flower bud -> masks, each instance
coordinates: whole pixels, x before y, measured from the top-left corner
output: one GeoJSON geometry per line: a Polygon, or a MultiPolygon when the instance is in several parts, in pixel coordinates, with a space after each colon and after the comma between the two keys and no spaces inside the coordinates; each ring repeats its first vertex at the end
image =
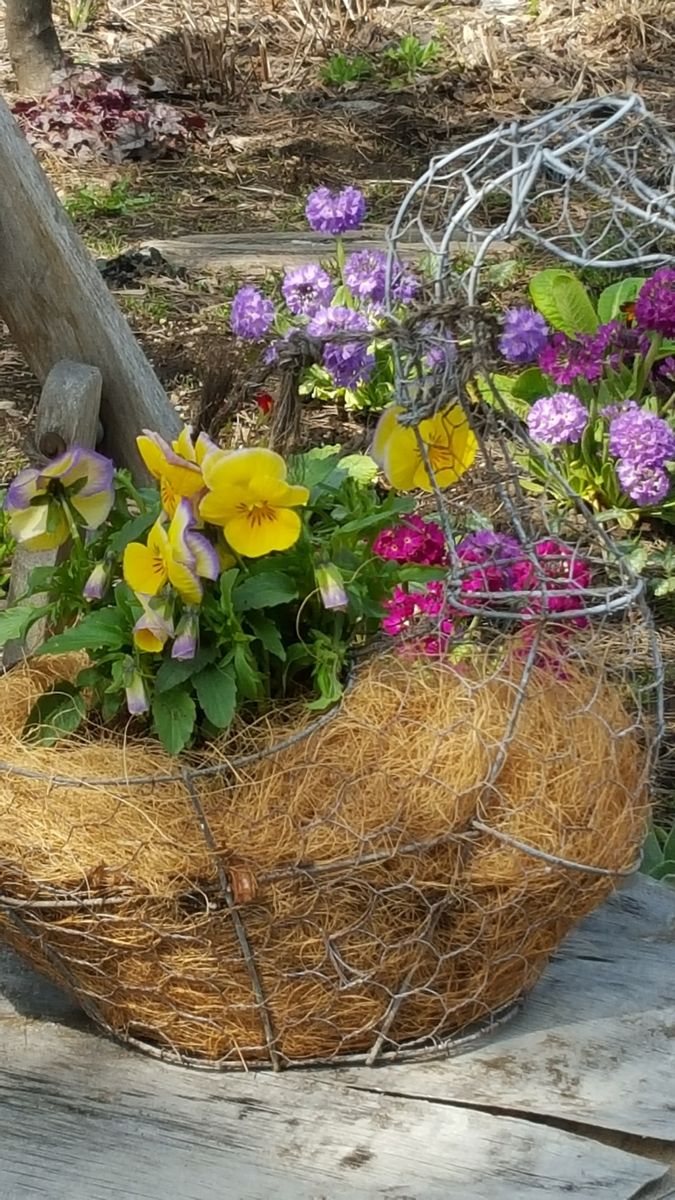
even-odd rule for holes
{"type": "Polygon", "coordinates": [[[193,660],[197,652],[199,636],[199,618],[197,609],[187,609],[179,621],[171,654],[172,658],[179,661],[193,660]]]}
{"type": "Polygon", "coordinates": [[[112,573],[112,561],[107,555],[103,561],[99,563],[94,567],[85,583],[83,590],[83,596],[87,601],[101,600],[109,585],[112,573]]]}
{"type": "Polygon", "coordinates": [[[315,570],[315,579],[320,592],[323,605],[328,610],[347,610],[349,603],[349,598],[344,586],[343,580],[340,570],[332,563],[319,565],[315,570]]]}
{"type": "Polygon", "coordinates": [[[130,715],[139,715],[149,711],[149,701],[143,679],[133,660],[129,660],[124,677],[127,707],[130,715]]]}

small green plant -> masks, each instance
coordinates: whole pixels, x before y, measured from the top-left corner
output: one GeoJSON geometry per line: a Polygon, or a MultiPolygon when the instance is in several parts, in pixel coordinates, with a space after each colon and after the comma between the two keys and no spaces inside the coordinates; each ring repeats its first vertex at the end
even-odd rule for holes
{"type": "Polygon", "coordinates": [[[643,849],[642,872],[652,878],[663,882],[675,888],[675,823],[670,830],[657,826],[652,826],[647,836],[643,849]]]}
{"type": "Polygon", "coordinates": [[[396,46],[392,47],[384,53],[383,58],[384,63],[395,77],[408,83],[414,81],[416,77],[434,70],[441,52],[441,47],[439,43],[432,40],[423,44],[418,37],[412,34],[404,36],[396,46]]]}
{"type": "Polygon", "coordinates": [[[154,202],[154,198],[150,193],[131,194],[129,180],[116,180],[108,187],[101,185],[82,186],[72,193],[63,203],[70,217],[74,219],[84,219],[103,216],[126,216],[146,209],[154,202]]]}
{"type": "Polygon", "coordinates": [[[321,70],[320,75],[322,82],[329,86],[339,88],[351,84],[359,83],[371,78],[374,72],[374,66],[372,60],[363,55],[348,56],[341,52],[333,54],[321,70]]]}
{"type": "Polygon", "coordinates": [[[99,0],[68,0],[66,11],[68,22],[71,28],[77,32],[82,32],[89,28],[93,23],[97,15],[99,7],[99,0]]]}
{"type": "Polygon", "coordinates": [[[166,320],[170,315],[171,310],[169,302],[163,294],[150,292],[143,296],[125,296],[125,309],[139,319],[160,323],[166,320]]]}

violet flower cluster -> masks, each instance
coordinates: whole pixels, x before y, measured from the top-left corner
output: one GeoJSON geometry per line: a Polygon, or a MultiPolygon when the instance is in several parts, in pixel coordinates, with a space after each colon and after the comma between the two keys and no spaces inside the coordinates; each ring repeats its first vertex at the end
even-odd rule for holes
{"type": "Polygon", "coordinates": [[[670,491],[671,481],[666,468],[667,463],[675,460],[675,434],[666,421],[655,413],[641,408],[631,401],[611,417],[609,427],[609,450],[617,459],[617,475],[622,488],[638,506],[647,506],[657,504],[663,501],[670,491]]]}
{"type": "MultiPolygon", "coordinates": [[[[456,553],[461,569],[461,580],[457,605],[447,596],[445,581],[433,580],[423,585],[398,585],[384,605],[385,613],[381,623],[382,631],[390,637],[407,636],[409,650],[431,655],[447,653],[453,639],[466,632],[471,618],[496,602],[510,605],[516,618],[520,615],[527,635],[523,643],[527,648],[538,617],[553,617],[567,629],[584,627],[588,619],[579,611],[583,606],[583,593],[590,586],[592,573],[589,564],[570,547],[555,539],[542,539],[528,551],[512,536],[488,530],[468,534],[457,544],[456,553]],[[433,635],[422,632],[431,620],[435,627],[433,635]]],[[[382,531],[373,544],[373,551],[384,559],[430,566],[448,565],[448,555],[442,532],[435,522],[408,516],[401,525],[382,531]]]]}

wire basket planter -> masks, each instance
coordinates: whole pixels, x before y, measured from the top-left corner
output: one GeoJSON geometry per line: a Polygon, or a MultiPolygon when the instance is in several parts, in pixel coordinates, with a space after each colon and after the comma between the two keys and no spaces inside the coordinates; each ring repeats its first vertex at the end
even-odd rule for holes
{"type": "MultiPolygon", "coordinates": [[[[496,322],[476,301],[481,268],[493,240],[523,235],[568,261],[615,267],[665,260],[664,239],[675,233],[672,173],[664,176],[666,141],[634,96],[567,106],[537,121],[510,126],[434,162],[403,203],[391,233],[389,284],[393,279],[399,246],[414,225],[435,257],[434,295],[409,320],[397,320],[393,301],[385,327],[396,352],[398,425],[413,432],[448,550],[449,568],[436,605],[395,648],[378,645],[356,665],[341,704],[317,719],[288,709],[241,729],[206,758],[175,761],[153,746],[104,737],[93,761],[91,747],[74,742],[59,751],[57,771],[17,737],[37,689],[82,664],[36,659],[0,680],[6,728],[0,768],[0,929],[8,942],[72,993],[100,1028],[139,1049],[180,1064],[223,1070],[349,1062],[369,1064],[438,1054],[507,1018],[537,979],[566,932],[639,865],[652,767],[660,733],[662,669],[642,584],[587,505],[559,476],[568,504],[557,510],[524,490],[513,444],[537,454],[492,387],[496,322]],[[477,444],[480,469],[445,491],[443,446],[421,435],[446,407],[454,396],[477,444]],[[602,232],[576,223],[587,189],[600,199],[602,232]],[[459,228],[476,253],[471,266],[458,273],[448,257],[459,228]],[[480,566],[463,552],[458,527],[492,549],[480,566]],[[491,195],[507,196],[505,219],[478,231],[491,195]],[[527,605],[514,581],[515,566],[528,574],[527,605]],[[419,654],[420,638],[431,639],[449,653],[419,654]],[[480,541],[485,515],[496,532],[480,541]]],[[[289,356],[315,352],[310,339],[289,356]]]]}

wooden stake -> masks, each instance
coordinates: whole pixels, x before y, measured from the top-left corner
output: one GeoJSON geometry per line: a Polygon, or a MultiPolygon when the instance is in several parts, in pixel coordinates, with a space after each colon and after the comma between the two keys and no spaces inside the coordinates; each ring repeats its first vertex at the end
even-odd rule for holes
{"type": "Polygon", "coordinates": [[[128,466],[139,479],[146,477],[134,440],[143,427],[173,438],[182,424],[31,150],[19,130],[5,102],[0,98],[0,284],[0,316],[7,323],[17,346],[42,384],[55,364],[66,357],[99,368],[103,383],[101,408],[106,450],[118,465],[128,466]]]}

